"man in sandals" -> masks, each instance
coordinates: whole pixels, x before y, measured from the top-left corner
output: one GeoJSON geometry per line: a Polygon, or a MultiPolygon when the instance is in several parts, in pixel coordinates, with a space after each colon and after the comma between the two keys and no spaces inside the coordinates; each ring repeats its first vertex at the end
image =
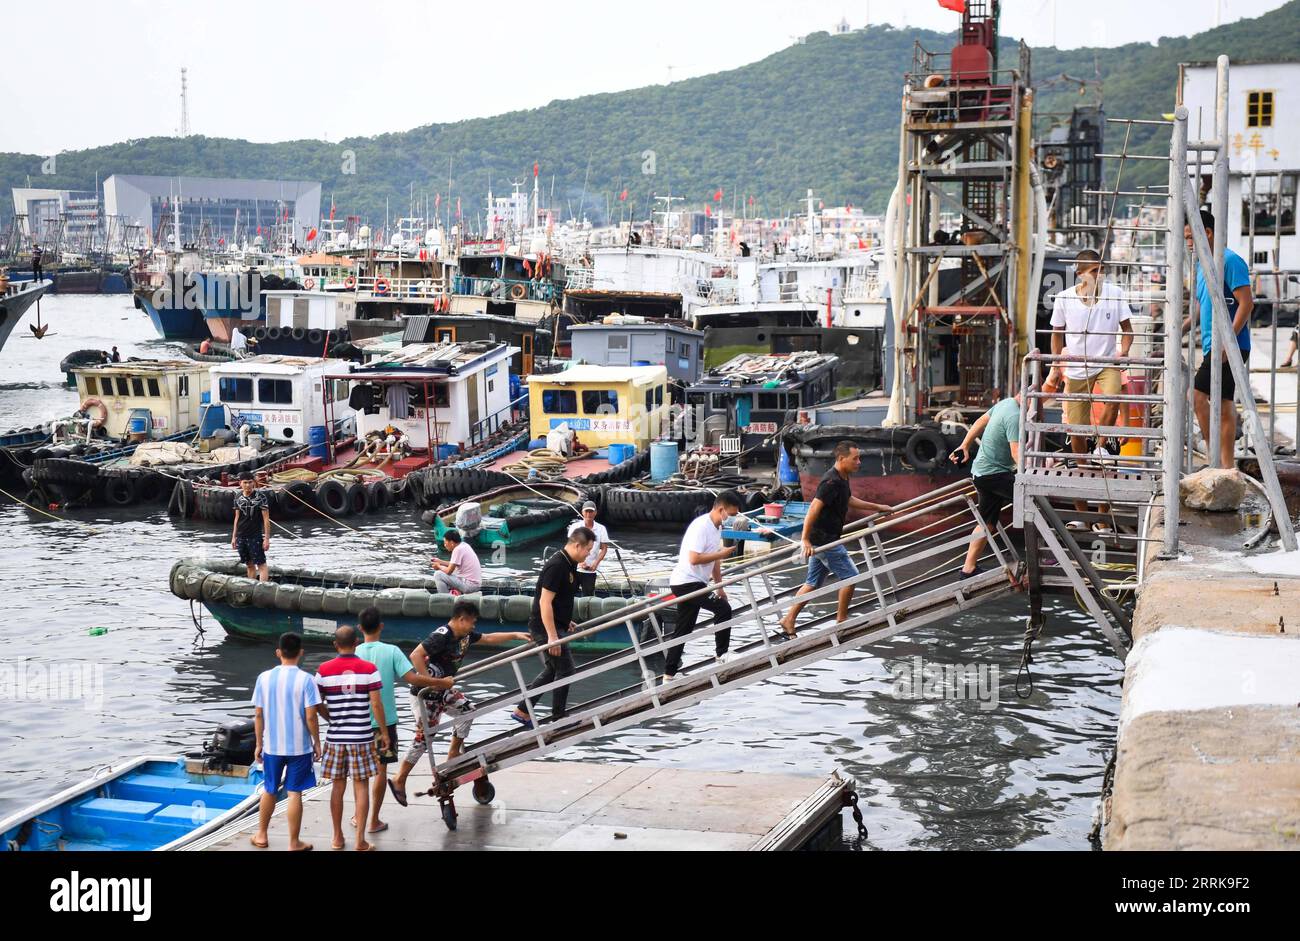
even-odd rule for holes
{"type": "MultiPolygon", "coordinates": [[[[1063,364],[1065,394],[1078,396],[1094,394],[1094,389],[1107,396],[1118,396],[1122,391],[1121,368],[1103,361],[1117,357],[1127,357],[1133,340],[1130,310],[1118,286],[1101,280],[1101,259],[1097,251],[1086,249],[1076,255],[1076,285],[1058,293],[1053,305],[1051,346],[1054,355],[1064,354],[1084,361],[1063,364]]],[[[1063,404],[1066,424],[1093,427],[1091,398],[1067,399],[1063,404]]],[[[1114,426],[1119,414],[1119,402],[1104,402],[1098,427],[1114,426]]],[[[1072,452],[1078,456],[1087,453],[1087,434],[1070,434],[1069,439],[1072,452]]],[[[1109,456],[1099,435],[1096,454],[1109,456]]],[[[1089,510],[1086,501],[1075,501],[1075,509],[1082,512],[1089,510]]],[[[1109,530],[1101,522],[1093,525],[1097,531],[1109,530]]],[[[1110,509],[1103,503],[1098,510],[1105,515],[1110,509]]],[[[1083,524],[1075,520],[1071,528],[1083,528],[1083,524]]]]}
{"type": "Polygon", "coordinates": [[[300,840],[302,817],[302,792],[316,786],[312,760],[320,758],[321,750],[317,719],[317,708],[321,701],[319,690],[311,675],[298,668],[303,652],[302,639],[297,633],[287,632],[280,636],[276,651],[281,665],[259,674],[254,691],[256,749],[254,760],[262,762],[264,774],[257,832],[249,839],[255,847],[264,849],[269,847],[268,829],[278,793],[282,788],[287,794],[288,848],[292,851],[311,851],[313,846],[300,840]]]}
{"type": "MultiPolygon", "coordinates": [[[[333,827],[332,849],[341,850],[345,845],[342,823],[344,797],[348,778],[352,779],[356,821],[367,820],[369,813],[369,779],[380,773],[370,721],[372,712],[378,724],[380,748],[387,750],[390,745],[381,691],[382,684],[378,667],[355,654],[359,639],[357,628],[345,625],[336,629],[334,643],[338,656],[319,666],[316,680],[323,698],[320,710],[329,723],[322,765],[322,776],[332,781],[330,808],[333,827]]],[[[355,846],[356,851],[368,851],[374,848],[365,838],[365,831],[358,825],[355,846]]]]}
{"type": "Polygon", "coordinates": [[[1019,457],[1020,411],[1021,395],[1017,394],[996,403],[969,428],[962,442],[949,456],[953,464],[966,463],[976,439],[981,443],[970,472],[978,495],[978,512],[985,525],[977,523],[972,533],[966,556],[958,577],[965,579],[980,574],[978,560],[988,542],[984,526],[995,528],[1004,508],[1014,500],[1014,490],[1019,457]]]}
{"type": "MultiPolygon", "coordinates": [[[[472,601],[460,600],[454,605],[449,623],[435,629],[412,653],[415,677],[411,680],[412,713],[419,717],[418,697],[423,697],[430,727],[436,726],[444,713],[460,715],[472,710],[473,704],[455,685],[455,676],[469,647],[476,643],[496,645],[513,641],[526,642],[532,638],[526,632],[499,632],[483,634],[474,629],[480,612],[472,601]]],[[[413,741],[399,766],[397,775],[387,783],[396,801],[403,806],[407,806],[406,783],[409,774],[431,747],[418,725],[413,741]]],[[[472,720],[461,720],[454,725],[447,760],[460,756],[472,725],[472,720]]]]}

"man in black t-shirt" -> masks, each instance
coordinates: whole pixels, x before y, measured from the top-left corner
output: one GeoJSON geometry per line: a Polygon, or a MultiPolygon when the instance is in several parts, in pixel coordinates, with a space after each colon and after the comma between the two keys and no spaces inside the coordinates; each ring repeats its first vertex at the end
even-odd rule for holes
{"type": "MultiPolygon", "coordinates": [[[[565,546],[546,562],[538,579],[528,626],[533,642],[545,648],[545,666],[531,685],[535,687],[568,677],[576,671],[570,644],[558,644],[561,631],[572,632],[576,627],[572,620],[574,601],[578,588],[578,566],[588,555],[596,538],[590,529],[580,527],[572,531],[565,546]]],[[[557,719],[565,716],[569,689],[567,685],[553,690],[551,717],[557,719]]],[[[521,703],[511,715],[526,728],[534,727],[527,701],[521,703]]]]}
{"type": "MultiPolygon", "coordinates": [[[[847,548],[841,545],[816,552],[816,547],[840,540],[849,509],[877,512],[888,511],[892,507],[852,497],[849,478],[860,468],[860,449],[848,441],[841,441],[834,449],[835,464],[821,480],[805,518],[801,543],[803,557],[809,560],[806,580],[796,593],[796,597],[818,589],[830,574],[842,580],[854,579],[858,572],[847,548]]],[[[782,620],[781,625],[786,638],[795,637],[797,618],[803,603],[795,602],[782,620]]],[[[854,586],[849,584],[838,592],[837,623],[846,620],[854,586]]]]}
{"type": "Polygon", "coordinates": [[[271,525],[268,494],[263,490],[257,490],[255,479],[251,473],[244,473],[239,479],[240,493],[235,499],[231,546],[238,551],[240,561],[246,565],[247,577],[267,581],[269,576],[265,552],[269,549],[271,525]]]}
{"type": "MultiPolygon", "coordinates": [[[[445,713],[462,715],[472,710],[473,704],[453,683],[468,647],[479,642],[490,645],[530,641],[530,634],[523,632],[496,632],[484,634],[475,629],[480,610],[473,602],[462,599],[455,603],[448,624],[435,628],[411,653],[411,665],[420,676],[430,678],[420,686],[410,686],[412,712],[418,719],[422,704],[430,726],[437,726],[445,713]]],[[[403,806],[407,805],[405,784],[410,772],[430,748],[418,724],[414,738],[389,786],[394,798],[403,806]]],[[[461,754],[472,725],[471,718],[454,723],[447,759],[451,760],[461,754]]]]}

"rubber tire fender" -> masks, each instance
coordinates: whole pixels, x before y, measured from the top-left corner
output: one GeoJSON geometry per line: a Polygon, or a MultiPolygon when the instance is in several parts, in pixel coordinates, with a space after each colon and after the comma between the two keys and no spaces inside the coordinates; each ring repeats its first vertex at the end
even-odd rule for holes
{"type": "Polygon", "coordinates": [[[338,518],[348,515],[351,506],[346,488],[338,480],[328,479],[315,486],[315,502],[317,507],[332,517],[338,518]]]}
{"type": "Polygon", "coordinates": [[[137,501],[137,490],[136,481],[127,476],[121,475],[106,476],[103,483],[104,497],[106,501],[115,506],[125,507],[133,504],[137,501]]]}
{"type": "Polygon", "coordinates": [[[921,473],[931,473],[940,466],[950,453],[949,446],[944,435],[936,429],[920,428],[909,437],[905,447],[904,458],[909,465],[921,473]],[[932,452],[932,456],[927,456],[927,452],[932,452]]]}

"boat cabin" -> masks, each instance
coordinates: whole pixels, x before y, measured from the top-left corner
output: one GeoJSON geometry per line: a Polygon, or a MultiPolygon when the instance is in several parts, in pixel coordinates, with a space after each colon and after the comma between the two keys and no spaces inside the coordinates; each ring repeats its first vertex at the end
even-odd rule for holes
{"type": "Polygon", "coordinates": [[[336,430],[356,416],[348,404],[349,386],[347,379],[338,377],[349,372],[353,364],[346,361],[276,355],[259,355],[211,367],[210,375],[210,402],[213,409],[223,407],[226,413],[221,424],[234,428],[241,424],[260,425],[266,438],[275,443],[306,443],[310,440],[309,428],[333,424],[336,430]],[[328,400],[332,414],[328,423],[325,410],[328,400]]]}
{"type": "Polygon", "coordinates": [[[346,256],[324,252],[316,252],[297,258],[302,272],[302,285],[309,290],[334,291],[348,290],[348,277],[354,278],[359,262],[346,256]]]}
{"type": "Polygon", "coordinates": [[[638,451],[645,449],[668,423],[670,400],[666,389],[668,374],[664,365],[622,366],[577,365],[558,373],[528,376],[529,401],[532,439],[545,438],[552,429],[566,424],[587,447],[594,449],[613,444],[633,444],[638,451]]]}
{"type": "Polygon", "coordinates": [[[103,404],[106,418],[102,428],[110,438],[124,438],[130,433],[138,434],[144,432],[150,437],[165,437],[194,427],[198,424],[201,395],[206,388],[209,365],[188,360],[173,361],[137,361],[73,368],[76,387],[84,407],[92,404],[89,399],[103,404]]]}
{"type": "Polygon", "coordinates": [[[805,351],[781,355],[742,354],[708,371],[702,379],[687,389],[687,405],[695,415],[697,425],[702,431],[705,445],[722,447],[723,456],[747,451],[751,456],[770,459],[774,456],[778,432],[802,410],[834,398],[839,360],[837,356],[805,351]]]}
{"type": "MultiPolygon", "coordinates": [[[[367,364],[327,378],[352,380],[348,406],[356,412],[358,437],[393,426],[404,433],[415,450],[436,451],[442,446],[464,448],[487,439],[497,429],[511,420],[513,412],[510,397],[509,362],[516,349],[506,342],[481,340],[446,344],[406,344],[393,351],[377,351],[367,364]]],[[[326,414],[332,414],[332,406],[327,402],[326,414]]]]}
{"type": "Polygon", "coordinates": [[[565,278],[565,265],[540,252],[528,254],[512,251],[503,240],[462,242],[457,272],[452,281],[451,313],[466,315],[483,314],[537,321],[547,317],[562,295],[565,278]]]}
{"type": "Polygon", "coordinates": [[[574,361],[608,366],[663,365],[671,378],[687,385],[696,381],[702,372],[704,352],[704,333],[679,322],[667,321],[647,322],[643,319],[612,315],[600,323],[576,325],[569,328],[569,354],[574,361]]]}
{"type": "Polygon", "coordinates": [[[421,343],[445,344],[473,340],[506,341],[517,350],[511,358],[511,371],[518,375],[526,375],[534,370],[534,356],[549,356],[551,351],[551,331],[530,320],[481,314],[467,315],[440,313],[407,316],[403,322],[402,342],[406,344],[421,343]]]}

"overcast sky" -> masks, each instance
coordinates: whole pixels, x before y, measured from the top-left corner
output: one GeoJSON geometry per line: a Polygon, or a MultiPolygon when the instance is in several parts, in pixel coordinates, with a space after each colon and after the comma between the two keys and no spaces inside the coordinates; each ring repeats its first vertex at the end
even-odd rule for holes
{"type": "MultiPolygon", "coordinates": [[[[733,68],[765,57],[810,31],[829,30],[844,17],[855,28],[870,22],[952,31],[959,19],[932,0],[571,0],[456,3],[439,0],[316,0],[304,4],[277,0],[56,0],[44,3],[6,3],[4,68],[0,70],[0,100],[7,102],[0,128],[0,150],[43,154],[177,132],[180,122],[179,69],[188,67],[191,132],[264,141],[367,135],[545,105],[549,101],[661,83],[733,68]]],[[[1003,0],[1002,32],[1041,45],[1080,46],[1111,46],[1203,31],[1216,23],[1257,16],[1282,5],[1282,0],[1003,0]]]]}

